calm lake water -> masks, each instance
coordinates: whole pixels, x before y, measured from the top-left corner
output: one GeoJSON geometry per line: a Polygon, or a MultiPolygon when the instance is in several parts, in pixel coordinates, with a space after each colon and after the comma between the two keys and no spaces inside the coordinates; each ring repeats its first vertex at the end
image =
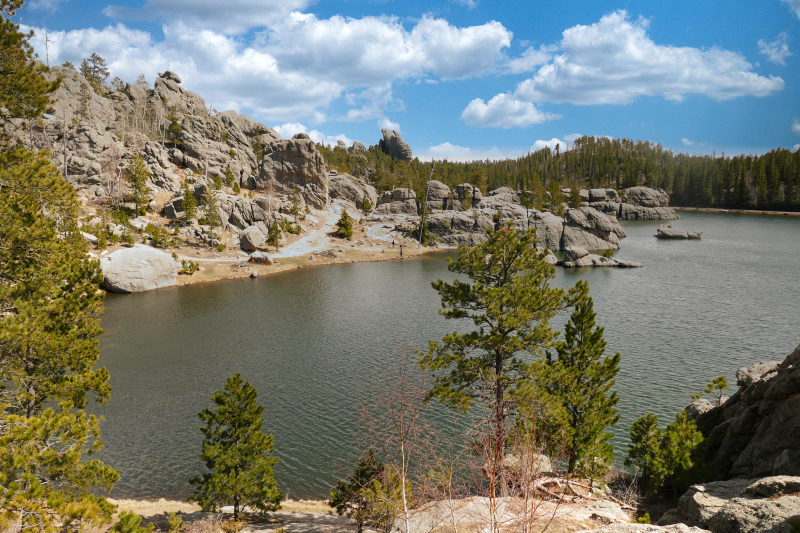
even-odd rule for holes
{"type": "MultiPolygon", "coordinates": [[[[211,404],[209,396],[238,370],[258,389],[264,409],[265,430],[273,433],[280,461],[276,469],[279,488],[294,498],[324,498],[347,464],[359,427],[357,410],[378,374],[403,346],[419,350],[460,326],[437,315],[440,302],[430,283],[438,278],[453,280],[446,268],[447,253],[435,253],[421,259],[308,268],[267,277],[107,297],[100,363],[110,370],[113,389],[111,402],[94,410],[106,417],[101,427],[106,447],[98,457],[121,471],[113,497],[187,497],[191,492],[187,479],[203,469],[198,457],[202,440],[197,412],[211,404]]],[[[724,373],[733,386],[737,368],[762,360],[783,359],[800,341],[800,218],[752,215],[687,213],[673,226],[704,231],[702,241],[664,241],[653,238],[658,222],[624,222],[628,235],[616,256],[644,263],[644,269],[557,269],[556,284],[566,288],[579,279],[588,279],[600,325],[604,326],[609,352],[623,355],[617,381],[622,419],[615,430],[617,447],[622,450],[631,421],[649,410],[666,422],[713,378],[724,373]]]]}

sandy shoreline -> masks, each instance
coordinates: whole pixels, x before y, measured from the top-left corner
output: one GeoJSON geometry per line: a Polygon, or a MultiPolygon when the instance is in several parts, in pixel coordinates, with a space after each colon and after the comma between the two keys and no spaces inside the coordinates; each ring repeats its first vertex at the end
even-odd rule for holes
{"type": "Polygon", "coordinates": [[[753,210],[747,209],[732,209],[710,208],[688,207],[680,207],[670,206],[674,211],[697,212],[726,213],[748,214],[782,216],[800,216],[800,212],[774,211],[753,210]]]}

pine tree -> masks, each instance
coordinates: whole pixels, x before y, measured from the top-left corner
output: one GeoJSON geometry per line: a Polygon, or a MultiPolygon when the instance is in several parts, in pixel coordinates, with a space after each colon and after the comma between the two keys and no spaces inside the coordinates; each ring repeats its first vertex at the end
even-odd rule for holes
{"type": "Polygon", "coordinates": [[[338,481],[335,488],[330,491],[330,507],[334,508],[340,516],[346,515],[356,522],[357,533],[362,533],[364,525],[369,524],[374,514],[371,503],[367,497],[367,492],[373,487],[373,482],[379,478],[384,469],[384,465],[375,458],[373,451],[369,450],[366,457],[360,460],[353,473],[345,480],[338,481]]]}
{"type": "Polygon", "coordinates": [[[206,186],[203,197],[203,201],[205,208],[205,217],[206,221],[211,228],[211,237],[214,238],[214,228],[222,225],[222,218],[219,211],[219,194],[217,190],[210,186],[206,186]]]}
{"type": "MultiPolygon", "coordinates": [[[[119,474],[99,461],[83,461],[84,454],[100,449],[98,419],[83,412],[89,394],[103,404],[109,397],[108,372],[103,368],[95,368],[98,358],[99,315],[102,308],[97,286],[102,277],[98,264],[87,257],[87,248],[77,227],[78,202],[73,188],[63,179],[44,151],[36,153],[17,146],[0,150],[0,376],[0,531],[12,524],[20,530],[56,531],[90,529],[110,522],[114,507],[94,491],[111,489],[119,474]]],[[[49,103],[47,95],[59,85],[44,78],[47,70],[34,62],[28,39],[10,19],[22,4],[22,0],[0,0],[0,44],[0,108],[4,113],[23,118],[37,118],[49,103]]]]}
{"type": "Polygon", "coordinates": [[[292,215],[296,224],[297,218],[300,212],[301,198],[296,186],[292,185],[292,190],[290,194],[290,212],[292,215]]]}
{"type": "Polygon", "coordinates": [[[489,230],[487,242],[471,247],[459,246],[459,260],[447,262],[449,271],[470,276],[472,284],[455,280],[450,284],[439,280],[433,283],[441,298],[442,308],[439,312],[449,319],[462,319],[471,321],[476,330],[464,333],[455,332],[444,337],[441,343],[431,342],[428,351],[421,356],[420,365],[434,372],[433,387],[427,396],[467,412],[475,401],[491,412],[493,440],[499,448],[493,452],[503,461],[508,424],[513,405],[510,394],[526,377],[524,361],[541,355],[544,347],[549,346],[554,337],[548,322],[563,305],[564,291],[549,285],[556,272],[535,249],[536,239],[535,230],[522,233],[508,226],[496,232],[489,230]]]}
{"type": "Polygon", "coordinates": [[[279,249],[280,241],[282,237],[282,231],[278,222],[276,221],[269,226],[267,238],[267,244],[270,245],[275,246],[277,251],[281,251],[279,249]]]}
{"type": "Polygon", "coordinates": [[[344,209],[340,218],[336,224],[337,228],[336,235],[340,237],[346,239],[351,240],[353,235],[353,221],[346,209],[344,209]]]}
{"type": "Polygon", "coordinates": [[[361,209],[364,214],[364,215],[368,215],[373,209],[373,206],[370,199],[367,195],[365,195],[362,201],[362,205],[361,209]]]}
{"type": "Polygon", "coordinates": [[[261,513],[279,509],[283,496],[278,490],[274,477],[273,468],[279,458],[269,455],[274,449],[272,435],[263,433],[263,406],[257,404],[257,392],[238,372],[228,378],[223,391],[217,390],[211,398],[216,406],[214,410],[204,409],[197,415],[206,426],[201,428],[204,436],[203,451],[200,457],[211,472],[193,478],[189,481],[197,488],[190,500],[199,503],[203,509],[215,511],[221,505],[234,504],[234,521],[238,519],[240,510],[246,506],[261,513]]]}
{"type": "Polygon", "coordinates": [[[197,218],[197,207],[195,198],[188,184],[189,183],[185,183],[183,189],[183,193],[184,197],[183,202],[184,216],[184,220],[188,222],[189,221],[197,218]]]}
{"type": "Polygon", "coordinates": [[[92,53],[90,57],[83,60],[80,66],[79,71],[89,83],[94,91],[100,95],[104,94],[105,82],[109,76],[109,72],[105,60],[96,53],[92,53]]]}
{"type": "Polygon", "coordinates": [[[650,479],[657,459],[662,435],[658,427],[658,418],[650,412],[633,422],[630,431],[630,442],[628,446],[628,454],[625,460],[625,466],[634,466],[641,476],[643,490],[649,492],[650,479]]]}
{"type": "Polygon", "coordinates": [[[143,205],[148,202],[150,191],[146,184],[150,174],[141,155],[135,152],[131,157],[131,161],[126,171],[126,182],[130,190],[130,197],[135,205],[135,216],[143,215],[143,205]]]}
{"type": "Polygon", "coordinates": [[[583,203],[583,199],[581,198],[579,189],[577,186],[571,188],[570,192],[569,201],[569,206],[572,208],[580,208],[583,203]]]}
{"type": "Polygon", "coordinates": [[[619,420],[619,415],[615,408],[618,402],[618,395],[612,390],[619,367],[620,354],[604,357],[606,342],[603,337],[603,328],[595,326],[595,316],[592,299],[588,294],[588,282],[580,280],[570,292],[570,299],[575,309],[565,327],[564,340],[556,344],[557,359],[549,352],[546,361],[532,366],[533,372],[544,393],[554,398],[564,409],[567,427],[564,434],[569,473],[597,475],[605,472],[613,456],[613,450],[609,441],[613,435],[605,431],[619,420]]]}

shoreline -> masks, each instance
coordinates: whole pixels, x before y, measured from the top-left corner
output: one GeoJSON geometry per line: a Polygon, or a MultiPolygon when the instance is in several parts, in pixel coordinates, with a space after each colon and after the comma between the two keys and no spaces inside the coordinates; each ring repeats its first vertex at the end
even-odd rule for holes
{"type": "Polygon", "coordinates": [[[795,216],[800,217],[800,212],[778,211],[770,211],[746,209],[731,209],[713,208],[691,207],[684,207],[670,206],[670,208],[676,211],[695,212],[724,213],[746,214],[780,216],[795,216]]]}

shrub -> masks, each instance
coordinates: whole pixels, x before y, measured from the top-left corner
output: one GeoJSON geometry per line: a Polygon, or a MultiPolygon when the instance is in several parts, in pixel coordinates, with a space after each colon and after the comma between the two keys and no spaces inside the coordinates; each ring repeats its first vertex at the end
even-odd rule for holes
{"type": "Polygon", "coordinates": [[[345,209],[336,224],[337,228],[336,235],[342,238],[347,238],[345,239],[351,240],[353,235],[353,221],[346,209],[345,209]]]}
{"type": "Polygon", "coordinates": [[[199,263],[195,261],[189,260],[181,260],[181,266],[179,274],[191,275],[199,269],[199,263]]]}

